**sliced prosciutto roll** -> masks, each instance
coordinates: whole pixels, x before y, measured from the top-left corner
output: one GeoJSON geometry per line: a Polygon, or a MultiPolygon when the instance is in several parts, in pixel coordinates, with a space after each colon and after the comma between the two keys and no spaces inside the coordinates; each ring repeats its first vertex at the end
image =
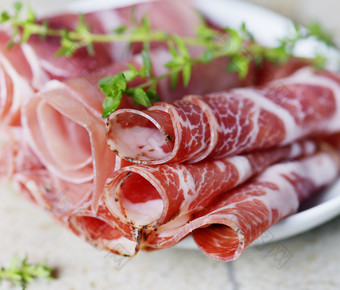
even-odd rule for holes
{"type": "Polygon", "coordinates": [[[173,226],[177,227],[189,221],[193,214],[201,210],[211,202],[218,195],[244,182],[252,176],[259,173],[272,164],[284,160],[289,160],[316,152],[316,146],[314,142],[305,141],[281,148],[235,156],[214,161],[208,161],[195,164],[181,164],[150,166],[140,165],[127,166],[117,171],[107,181],[104,194],[105,203],[112,214],[121,220],[138,228],[153,229],[170,221],[169,227],[173,226]]]}
{"type": "Polygon", "coordinates": [[[99,110],[102,99],[100,94],[91,94],[94,90],[93,86],[89,86],[90,83],[85,81],[84,91],[80,92],[72,89],[72,87],[57,81],[50,81],[40,93],[30,99],[28,103],[23,107],[22,116],[22,124],[26,139],[30,146],[44,166],[54,175],[61,179],[71,183],[80,184],[92,182],[93,188],[93,206],[96,207],[106,179],[115,170],[116,156],[106,147],[105,126],[103,120],[101,119],[99,110]]]}
{"type": "Polygon", "coordinates": [[[137,253],[139,244],[137,243],[139,232],[128,225],[126,225],[113,218],[102,202],[95,214],[92,210],[93,182],[74,183],[63,180],[57,177],[45,168],[29,147],[26,142],[21,128],[15,127],[7,127],[1,136],[4,143],[1,147],[0,156],[0,179],[11,179],[14,188],[29,200],[48,211],[60,222],[89,243],[101,250],[107,250],[122,255],[132,256],[137,253]]]}
{"type": "Polygon", "coordinates": [[[51,213],[61,224],[70,229],[78,236],[98,249],[109,251],[116,254],[132,257],[139,251],[139,231],[128,225],[124,224],[112,216],[103,204],[99,205],[96,213],[92,209],[91,199],[93,190],[93,184],[89,182],[80,184],[69,183],[57,178],[47,171],[48,170],[33,170],[18,172],[12,178],[14,187],[24,196],[35,203],[40,207],[45,209],[51,213]]]}
{"type": "Polygon", "coordinates": [[[334,133],[340,130],[340,79],[337,74],[329,72],[316,72],[311,68],[302,68],[289,77],[274,81],[261,88],[239,88],[200,96],[192,95],[186,96],[181,100],[171,103],[158,103],[144,111],[128,109],[117,110],[109,118],[107,127],[108,135],[108,143],[113,151],[121,157],[133,162],[151,164],[171,163],[188,161],[195,162],[208,158],[218,159],[237,154],[291,143],[295,140],[311,136],[334,133]]]}
{"type": "Polygon", "coordinates": [[[78,236],[98,249],[105,250],[118,255],[129,257],[135,256],[139,250],[140,237],[139,239],[140,232],[129,225],[123,223],[113,217],[109,212],[104,205],[100,205],[96,213],[90,210],[82,209],[77,210],[71,214],[68,220],[70,229],[78,236]]]}
{"type": "Polygon", "coordinates": [[[61,179],[52,174],[47,169],[38,169],[36,170],[25,170],[15,173],[12,179],[14,186],[26,197],[48,211],[58,220],[63,224],[66,225],[70,214],[76,209],[89,207],[91,204],[93,193],[93,182],[86,182],[79,184],[68,182],[61,179]]]}
{"type": "MultiPolygon", "coordinates": [[[[99,79],[107,76],[114,75],[129,68],[128,63],[137,68],[141,68],[142,62],[140,55],[136,55],[127,62],[115,63],[85,76],[80,78],[71,79],[64,82],[53,80],[48,82],[41,91],[29,99],[23,107],[22,112],[22,124],[27,141],[35,153],[47,169],[60,178],[69,182],[80,183],[95,179],[94,206],[103,189],[105,181],[112,173],[121,166],[121,160],[108,148],[106,140],[105,121],[101,118],[102,112],[102,104],[105,97],[98,87],[99,79]]],[[[223,74],[225,67],[215,62],[193,68],[192,74],[196,80],[199,75],[204,77],[208,80],[214,79],[213,83],[224,88],[235,84],[244,85],[252,79],[239,80],[236,75],[223,74]],[[211,71],[220,71],[218,78],[211,71]]],[[[170,91],[170,83],[166,79],[158,87],[158,92],[165,92],[161,95],[168,100],[179,99],[183,91],[192,89],[207,93],[209,88],[206,84],[191,82],[187,88],[180,87],[174,91],[170,91]]],[[[162,49],[154,49],[150,54],[153,64],[154,76],[162,74],[163,66],[169,58],[169,53],[162,49]]],[[[133,104],[129,98],[123,98],[121,107],[133,108],[133,104]]],[[[143,79],[136,79],[132,85],[137,85],[143,79]]]]}
{"type": "Polygon", "coordinates": [[[336,152],[328,148],[312,156],[295,161],[273,165],[253,180],[221,195],[210,204],[205,211],[200,212],[193,220],[181,227],[174,229],[159,228],[144,246],[148,249],[152,249],[172,246],[191,233],[195,241],[201,250],[211,258],[222,261],[228,261],[236,259],[244,249],[248,246],[271,226],[282,219],[296,212],[302,202],[335,180],[339,174],[339,157],[336,152]]]}

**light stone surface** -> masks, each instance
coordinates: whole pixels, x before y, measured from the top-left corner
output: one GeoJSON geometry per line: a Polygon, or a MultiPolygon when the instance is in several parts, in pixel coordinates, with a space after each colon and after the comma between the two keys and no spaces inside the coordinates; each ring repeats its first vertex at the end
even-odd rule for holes
{"type": "MultiPolygon", "coordinates": [[[[23,256],[27,253],[30,262],[40,262],[47,257],[47,264],[57,269],[58,279],[51,281],[39,280],[28,287],[28,289],[41,290],[45,289],[58,290],[122,289],[161,290],[173,289],[248,290],[294,289],[301,290],[340,289],[340,253],[338,249],[340,242],[340,217],[316,229],[289,239],[266,245],[246,249],[238,260],[228,263],[216,262],[206,257],[198,251],[171,249],[149,253],[141,253],[134,259],[127,261],[94,249],[57,224],[47,213],[22,198],[7,184],[0,184],[0,266],[6,266],[13,255],[23,256]],[[121,262],[121,270],[116,269],[121,262]]],[[[275,1],[253,0],[251,2],[267,7],[303,23],[315,18],[320,19],[325,26],[333,30],[336,37],[340,39],[340,20],[338,16],[340,1],[334,0],[296,0],[275,1]]],[[[40,13],[58,10],[73,1],[67,0],[50,1],[46,0],[30,0],[34,10],[40,13]]],[[[0,10],[9,7],[15,0],[0,0],[0,10]]],[[[15,289],[9,283],[3,282],[0,289],[15,289]]]]}

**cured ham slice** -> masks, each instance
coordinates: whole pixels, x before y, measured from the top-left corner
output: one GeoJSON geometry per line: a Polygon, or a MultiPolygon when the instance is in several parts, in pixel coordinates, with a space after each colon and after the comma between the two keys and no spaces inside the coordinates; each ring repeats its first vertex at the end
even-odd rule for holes
{"type": "Polygon", "coordinates": [[[223,194],[213,201],[206,210],[201,212],[191,221],[182,227],[163,231],[159,229],[144,247],[151,249],[172,246],[192,232],[193,237],[200,249],[211,258],[223,261],[228,261],[236,259],[242,251],[271,226],[283,218],[296,212],[300,204],[319,190],[333,182],[339,173],[339,156],[332,150],[327,148],[314,155],[295,161],[273,165],[256,178],[243,185],[223,194]]]}
{"type": "MultiPolygon", "coordinates": [[[[22,123],[27,141],[44,166],[59,178],[69,182],[80,183],[95,179],[94,204],[103,189],[105,181],[114,170],[120,168],[120,158],[117,159],[107,145],[106,141],[105,122],[101,119],[102,111],[102,105],[105,95],[99,91],[98,84],[99,79],[128,69],[127,62],[113,64],[93,73],[81,78],[76,78],[63,82],[55,80],[48,82],[40,92],[27,101],[22,110],[22,123]]],[[[214,78],[216,86],[229,86],[233,84],[227,79],[235,80],[234,84],[244,84],[250,80],[237,80],[236,75],[223,74],[224,68],[217,63],[213,63],[193,68],[192,75],[196,77],[200,75],[207,79],[214,78]],[[211,73],[214,68],[221,71],[220,77],[215,77],[211,73]],[[202,66],[207,70],[201,71],[202,66]]],[[[180,88],[171,92],[168,81],[159,85],[159,91],[169,91],[162,96],[170,100],[179,99],[183,90],[190,90],[191,87],[202,92],[207,91],[208,87],[204,84],[189,83],[188,88],[180,88]]],[[[151,52],[150,54],[154,64],[153,69],[156,76],[161,73],[164,63],[169,59],[169,55],[162,48],[151,52]]],[[[142,64],[141,57],[137,54],[128,63],[139,69],[142,64]]],[[[134,105],[129,98],[123,98],[121,106],[130,108],[134,105]]],[[[142,80],[138,79],[132,84],[136,85],[142,80]]]]}
{"type": "Polygon", "coordinates": [[[1,124],[16,125],[20,123],[20,109],[22,102],[33,94],[33,90],[29,80],[33,79],[33,73],[29,64],[23,52],[22,47],[16,46],[9,50],[6,48],[7,44],[10,39],[10,35],[6,32],[0,30],[0,120],[1,124]]]}
{"type": "MultiPolygon", "coordinates": [[[[142,45],[135,45],[131,47],[125,43],[95,43],[93,46],[95,54],[90,56],[86,48],[78,49],[71,58],[54,56],[60,47],[59,39],[55,37],[47,37],[44,41],[34,35],[24,44],[15,46],[11,49],[5,48],[10,39],[11,30],[0,30],[0,122],[7,125],[20,125],[20,110],[23,102],[33,95],[35,91],[40,89],[48,80],[53,79],[61,81],[81,76],[85,76],[91,72],[103,69],[111,63],[129,58],[133,54],[141,51],[142,45]]],[[[110,33],[114,29],[122,25],[131,26],[132,22],[131,15],[134,10],[137,23],[148,11],[151,27],[155,29],[160,29],[185,36],[194,35],[196,26],[200,23],[200,19],[188,2],[176,0],[177,1],[160,1],[140,4],[122,8],[85,14],[85,22],[90,26],[93,33],[110,33]]],[[[78,24],[78,14],[63,14],[41,20],[47,20],[51,28],[75,29],[78,24]]],[[[152,44],[152,48],[159,47],[160,43],[152,44]]]]}
{"type": "MultiPolygon", "coordinates": [[[[72,58],[58,57],[54,56],[60,46],[57,39],[48,38],[44,41],[33,35],[26,44],[16,45],[10,49],[7,48],[7,44],[10,40],[10,30],[0,30],[0,37],[0,119],[3,124],[12,125],[20,125],[20,110],[24,101],[28,99],[34,94],[35,90],[39,89],[51,78],[65,79],[73,76],[77,76],[90,70],[90,69],[99,68],[112,62],[112,59],[106,48],[107,45],[99,44],[94,45],[96,56],[90,56],[85,49],[78,50],[72,58]]],[[[50,22],[50,27],[73,29],[76,25],[77,15],[65,15],[46,19],[50,22]]],[[[105,32],[98,25],[94,25],[94,31],[101,32],[105,32]]]]}
{"type": "Polygon", "coordinates": [[[188,161],[195,162],[208,158],[218,159],[237,154],[291,143],[295,140],[310,136],[334,133],[340,130],[340,79],[336,74],[328,72],[316,72],[311,68],[302,68],[291,76],[274,81],[261,88],[239,88],[200,96],[192,95],[186,96],[181,100],[171,103],[158,103],[144,111],[128,109],[117,110],[110,116],[107,124],[108,138],[108,143],[113,151],[121,157],[133,162],[151,164],[171,163],[188,161]]]}
{"type": "Polygon", "coordinates": [[[91,199],[93,187],[92,183],[74,184],[63,181],[57,178],[53,178],[49,172],[45,170],[30,171],[21,172],[14,175],[13,180],[14,186],[25,196],[34,202],[39,206],[47,210],[59,221],[65,226],[73,231],[78,236],[99,249],[106,250],[122,255],[134,256],[138,249],[137,234],[132,235],[133,229],[129,226],[124,224],[113,218],[104,206],[99,206],[97,212],[91,211],[91,199]]]}
{"type": "MultiPolygon", "coordinates": [[[[289,77],[285,76],[304,64],[296,63],[267,74],[251,65],[248,76],[241,81],[236,74],[224,74],[226,59],[222,58],[206,63],[193,66],[189,87],[179,86],[171,92],[169,79],[160,80],[157,90],[163,101],[144,111],[139,107],[133,109],[133,100],[123,97],[119,111],[105,121],[101,118],[104,96],[98,87],[99,79],[126,70],[129,63],[140,70],[143,58],[138,54],[143,47],[141,43],[130,45],[126,43],[94,44],[95,55],[90,55],[85,48],[80,49],[70,58],[56,58],[55,54],[60,46],[58,37],[47,37],[44,41],[33,35],[28,42],[9,50],[4,47],[10,38],[10,30],[0,30],[0,129],[7,135],[0,151],[0,178],[10,178],[17,189],[26,197],[51,213],[54,217],[78,236],[97,248],[128,257],[135,256],[140,249],[157,249],[171,246],[192,232],[197,243],[209,256],[219,260],[235,259],[243,249],[274,223],[297,210],[300,203],[314,192],[334,180],[339,171],[338,156],[329,148],[320,149],[316,143],[305,137],[340,131],[339,92],[340,79],[335,74],[304,69],[289,77]],[[250,85],[262,85],[257,88],[225,90],[250,85]],[[188,163],[164,164],[158,163],[184,161],[188,163]],[[152,164],[131,165],[129,161],[152,164]],[[206,95],[213,88],[220,93],[206,95]],[[107,143],[124,158],[115,155],[107,143]]],[[[187,1],[175,0],[144,3],[129,7],[85,14],[85,20],[93,33],[106,33],[121,25],[130,27],[148,14],[152,28],[184,36],[192,36],[201,20],[187,1]]],[[[171,58],[162,43],[150,43],[153,75],[157,77],[165,72],[164,64],[171,58]]],[[[50,28],[75,29],[78,24],[78,16],[73,13],[47,18],[50,28]]],[[[138,78],[127,85],[137,85],[146,80],[138,78]]],[[[202,52],[193,48],[190,53],[196,56],[202,52]]]]}
{"type": "Polygon", "coordinates": [[[91,210],[93,191],[93,182],[86,182],[79,184],[68,182],[56,177],[41,164],[39,160],[27,145],[23,136],[22,129],[15,127],[8,127],[2,136],[4,141],[0,153],[0,177],[6,179],[11,179],[14,187],[25,197],[39,206],[50,212],[53,216],[65,226],[70,228],[78,235],[99,249],[106,250],[123,255],[133,256],[138,251],[138,243],[137,243],[138,231],[133,235],[134,230],[130,226],[126,225],[112,217],[104,205],[100,205],[96,213],[91,210]]]}
{"type": "Polygon", "coordinates": [[[22,138],[23,134],[22,129],[18,127],[5,127],[1,129],[0,140],[0,179],[7,180],[12,178],[14,174],[23,171],[38,170],[44,168],[41,162],[35,155],[29,146],[24,138],[22,138]]]}
{"type": "Polygon", "coordinates": [[[280,148],[222,159],[215,161],[208,161],[195,164],[182,164],[151,166],[141,165],[127,166],[115,172],[112,177],[107,180],[104,196],[107,207],[113,215],[121,220],[138,228],[153,229],[170,221],[168,228],[172,226],[176,227],[189,221],[194,213],[201,210],[220,194],[243,183],[252,176],[261,172],[270,165],[279,161],[292,159],[314,153],[317,147],[314,142],[307,141],[280,148]]]}
{"type": "MultiPolygon", "coordinates": [[[[255,66],[251,66],[246,77],[242,79],[235,73],[227,73],[225,69],[228,62],[227,58],[223,57],[220,57],[209,63],[204,63],[193,65],[190,80],[187,86],[183,86],[183,84],[180,80],[175,89],[171,89],[171,83],[170,78],[166,78],[158,82],[157,92],[163,102],[170,102],[181,99],[184,95],[191,94],[205,94],[210,92],[213,87],[216,90],[226,90],[231,88],[251,86],[257,83],[257,69],[255,66]]],[[[153,73],[156,77],[166,73],[167,71],[165,66],[167,62],[171,60],[171,55],[166,50],[159,50],[151,52],[151,58],[153,65],[153,73]]]]}
{"type": "Polygon", "coordinates": [[[35,203],[40,207],[45,209],[51,213],[61,224],[70,229],[78,236],[95,247],[100,250],[105,250],[119,255],[132,257],[139,251],[139,232],[134,229],[130,226],[122,223],[118,220],[112,217],[104,205],[100,205],[95,213],[91,208],[91,201],[93,186],[91,183],[76,184],[69,183],[52,176],[47,170],[32,170],[16,173],[13,177],[13,183],[15,188],[24,196],[35,203]]]}
{"type": "MultiPolygon", "coordinates": [[[[108,68],[82,78],[72,79],[66,82],[62,82],[55,80],[48,82],[44,88],[24,105],[22,111],[22,125],[26,140],[41,162],[53,175],[68,182],[79,184],[94,181],[93,198],[93,207],[96,208],[106,180],[114,170],[121,167],[121,160],[110,151],[106,143],[105,123],[101,116],[104,97],[97,85],[99,78],[103,77],[103,73],[115,74],[128,68],[126,63],[118,63],[108,68]]],[[[129,62],[138,67],[138,62],[129,62]]],[[[125,104],[126,107],[132,104],[125,104]]]]}
{"type": "MultiPolygon", "coordinates": [[[[122,26],[130,27],[139,23],[144,16],[148,16],[152,29],[158,29],[185,36],[193,36],[195,33],[195,28],[202,22],[188,1],[174,0],[176,1],[153,1],[120,8],[99,11],[85,14],[84,16],[86,24],[90,26],[92,32],[96,34],[108,34],[122,26]]],[[[141,44],[131,45],[128,43],[94,43],[94,56],[90,56],[86,48],[81,48],[73,55],[71,59],[63,57],[56,58],[55,53],[59,50],[60,46],[58,37],[49,37],[43,42],[37,37],[33,36],[28,43],[27,53],[30,57],[34,56],[40,67],[48,74],[51,79],[63,80],[85,75],[91,72],[102,68],[113,62],[120,61],[130,58],[132,54],[140,52],[142,48],[141,44]]],[[[55,28],[65,28],[69,30],[74,30],[78,24],[78,14],[65,14],[48,18],[49,26],[55,28]]],[[[155,48],[161,44],[153,44],[151,48],[155,48]]]]}
{"type": "Polygon", "coordinates": [[[65,181],[58,178],[45,169],[41,169],[39,170],[31,170],[21,171],[15,174],[12,179],[15,186],[22,194],[32,200],[41,207],[47,210],[58,220],[63,224],[67,225],[69,216],[75,209],[89,207],[93,193],[93,183],[89,182],[85,182],[81,184],[77,184],[65,181]]]}
{"type": "Polygon", "coordinates": [[[72,183],[80,184],[94,181],[93,188],[93,206],[96,207],[99,196],[102,191],[106,179],[115,168],[116,157],[110,151],[105,144],[105,127],[96,106],[96,102],[101,102],[97,98],[90,93],[94,90],[93,85],[89,91],[85,86],[85,91],[81,94],[65,84],[57,81],[50,81],[42,92],[31,98],[29,102],[23,107],[23,129],[25,133],[25,138],[39,159],[50,172],[59,178],[72,183]]]}
{"type": "Polygon", "coordinates": [[[90,210],[80,209],[71,214],[69,218],[69,226],[74,233],[95,247],[101,250],[105,250],[118,255],[131,257],[136,255],[139,249],[139,232],[134,229],[130,226],[123,223],[116,219],[107,211],[106,207],[102,205],[98,209],[96,213],[90,210]]]}

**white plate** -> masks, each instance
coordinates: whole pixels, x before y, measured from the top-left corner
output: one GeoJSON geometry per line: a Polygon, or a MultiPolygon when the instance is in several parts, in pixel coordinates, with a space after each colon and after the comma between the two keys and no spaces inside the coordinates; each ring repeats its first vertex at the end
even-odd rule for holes
{"type": "MultiPolygon", "coordinates": [[[[248,28],[257,40],[265,45],[272,46],[277,44],[277,40],[287,35],[294,27],[292,22],[288,19],[275,13],[246,2],[235,0],[193,0],[194,5],[206,16],[217,24],[223,26],[227,26],[239,28],[244,21],[248,28]]],[[[328,188],[304,205],[304,209],[274,225],[251,245],[258,245],[276,241],[296,235],[309,230],[326,222],[340,214],[340,179],[336,183],[328,188]]],[[[295,52],[299,56],[310,56],[316,53],[322,53],[329,57],[328,68],[333,70],[332,63],[338,64],[340,59],[339,52],[333,49],[328,48],[314,40],[311,39],[300,43],[295,52]]],[[[77,2],[69,6],[68,10],[76,12],[85,12],[126,5],[143,1],[131,0],[89,0],[77,2]]],[[[190,236],[177,245],[176,248],[191,249],[197,249],[196,245],[190,236]]]]}

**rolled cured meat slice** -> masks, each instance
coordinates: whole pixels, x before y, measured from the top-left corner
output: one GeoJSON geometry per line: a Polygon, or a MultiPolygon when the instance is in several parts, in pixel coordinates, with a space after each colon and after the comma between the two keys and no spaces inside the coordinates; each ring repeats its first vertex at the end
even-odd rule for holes
{"type": "Polygon", "coordinates": [[[12,179],[15,187],[25,196],[32,200],[41,207],[48,211],[58,220],[63,224],[67,226],[68,217],[75,209],[82,208],[86,208],[90,206],[93,193],[93,184],[89,182],[78,184],[67,182],[58,178],[45,169],[41,169],[39,170],[31,170],[21,171],[15,174],[12,179]]]}
{"type": "Polygon", "coordinates": [[[167,223],[166,228],[177,227],[186,223],[191,219],[192,215],[201,210],[211,202],[216,196],[241,184],[251,177],[261,172],[270,165],[279,161],[292,159],[314,153],[316,149],[316,143],[309,141],[303,142],[280,148],[231,157],[214,161],[208,161],[195,164],[178,164],[153,166],[139,165],[127,166],[117,171],[107,180],[104,193],[104,199],[107,207],[113,215],[126,223],[131,224],[135,227],[152,230],[167,223]]]}
{"type": "Polygon", "coordinates": [[[88,90],[88,86],[83,86],[84,91],[80,93],[63,83],[56,81],[51,81],[46,85],[45,89],[35,96],[31,98],[23,108],[22,114],[22,121],[24,133],[24,137],[34,152],[41,162],[51,173],[59,178],[71,183],[80,184],[90,182],[93,184],[93,206],[96,207],[106,179],[115,169],[116,163],[116,156],[106,147],[105,126],[104,122],[100,116],[100,112],[96,111],[99,105],[96,108],[96,102],[102,102],[94,96],[98,96],[103,97],[99,94],[91,95],[94,89],[92,85],[88,90]]]}
{"type": "Polygon", "coordinates": [[[96,248],[101,250],[105,250],[118,255],[129,257],[135,256],[139,250],[139,236],[140,232],[129,225],[127,225],[114,218],[108,211],[104,205],[100,205],[96,213],[90,210],[82,209],[77,210],[69,216],[68,223],[71,230],[78,236],[96,248]]]}
{"type": "Polygon", "coordinates": [[[282,219],[296,212],[303,201],[310,197],[324,187],[332,183],[339,176],[339,154],[329,147],[312,156],[303,158],[299,160],[273,165],[257,177],[249,182],[221,195],[214,200],[205,211],[200,212],[192,221],[179,228],[154,232],[154,237],[150,236],[149,240],[144,246],[149,249],[172,246],[191,233],[195,241],[201,250],[211,258],[222,261],[228,261],[236,259],[244,249],[248,246],[271,226],[282,219]]]}
{"type": "MultiPolygon", "coordinates": [[[[107,74],[115,74],[128,68],[126,63],[118,63],[82,78],[72,79],[66,82],[62,82],[55,80],[48,82],[40,92],[28,100],[22,109],[22,126],[25,139],[43,165],[54,175],[68,182],[79,184],[94,181],[93,200],[93,206],[96,208],[106,180],[114,170],[121,167],[121,160],[115,156],[106,144],[105,122],[101,117],[104,97],[97,85],[99,79],[107,74]]],[[[133,60],[129,62],[137,67],[141,65],[133,60]]],[[[124,99],[122,106],[131,106],[131,104],[124,104],[124,99]]]]}
{"type": "Polygon", "coordinates": [[[158,103],[144,111],[126,109],[118,110],[111,115],[108,122],[108,143],[113,151],[121,157],[133,162],[151,164],[171,163],[188,161],[195,162],[208,158],[218,159],[237,154],[291,143],[295,140],[310,136],[334,133],[340,130],[340,79],[337,74],[325,71],[319,72],[311,68],[302,68],[289,77],[274,81],[261,88],[239,88],[201,96],[189,95],[178,101],[171,103],[158,103]]]}
{"type": "Polygon", "coordinates": [[[101,204],[95,213],[91,207],[91,201],[93,186],[91,183],[76,184],[69,183],[52,176],[47,170],[32,170],[15,173],[12,179],[14,187],[24,196],[49,212],[64,226],[72,230],[78,236],[98,249],[109,251],[116,254],[132,257],[139,251],[139,238],[140,232],[112,217],[104,205],[101,204]]]}
{"type": "MultiPolygon", "coordinates": [[[[141,68],[142,62],[140,55],[136,55],[127,62],[118,62],[80,78],[71,79],[64,82],[53,80],[48,82],[41,91],[29,99],[22,108],[22,124],[27,142],[44,165],[51,173],[68,182],[77,183],[87,182],[91,180],[95,180],[94,203],[102,192],[106,178],[115,170],[120,168],[120,158],[117,158],[109,148],[106,141],[105,122],[101,117],[102,113],[102,104],[105,97],[98,87],[99,79],[128,69],[128,63],[137,68],[141,68]]],[[[229,86],[233,84],[244,84],[250,80],[240,80],[234,75],[223,74],[224,68],[219,63],[216,62],[193,68],[192,76],[203,76],[207,79],[214,78],[222,86],[229,86]],[[214,70],[220,72],[220,77],[215,77],[210,73],[214,70]],[[229,78],[235,82],[230,83],[229,78]],[[206,70],[201,71],[202,67],[206,70]]],[[[168,82],[162,82],[157,90],[166,92],[161,95],[169,100],[179,99],[183,91],[192,88],[204,92],[209,89],[204,83],[190,83],[187,88],[180,88],[171,92],[168,82]]],[[[163,65],[169,60],[169,53],[160,48],[149,53],[153,62],[154,76],[162,73],[163,65]]],[[[133,104],[130,99],[123,97],[121,107],[132,108],[133,104]]],[[[137,85],[143,79],[136,79],[133,84],[137,85]]]]}
{"type": "Polygon", "coordinates": [[[79,184],[73,183],[62,180],[46,169],[39,158],[35,154],[26,141],[25,135],[21,127],[6,127],[4,141],[0,153],[0,179],[11,180],[19,192],[35,203],[51,212],[59,220],[65,222],[69,213],[80,207],[90,203],[93,192],[93,185],[90,181],[79,184]]]}
{"type": "Polygon", "coordinates": [[[14,188],[29,200],[51,213],[57,220],[70,229],[79,236],[97,248],[103,250],[107,250],[122,255],[131,256],[135,255],[138,250],[138,243],[137,243],[139,232],[128,225],[126,225],[112,217],[102,202],[96,213],[91,211],[93,191],[93,182],[84,182],[80,184],[70,183],[55,176],[43,166],[27,144],[20,127],[8,127],[3,133],[3,143],[0,153],[0,179],[11,179],[14,188]]]}

